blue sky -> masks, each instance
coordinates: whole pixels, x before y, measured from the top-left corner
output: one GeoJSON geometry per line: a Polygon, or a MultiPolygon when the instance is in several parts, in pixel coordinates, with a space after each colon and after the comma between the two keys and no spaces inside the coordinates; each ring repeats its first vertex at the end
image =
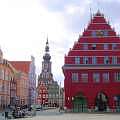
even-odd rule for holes
{"type": "Polygon", "coordinates": [[[115,29],[119,35],[120,29],[120,16],[119,12],[120,8],[120,0],[0,0],[0,45],[2,49],[4,54],[4,58],[11,60],[30,60],[31,55],[35,56],[36,60],[36,71],[38,75],[41,71],[41,64],[44,53],[45,44],[47,36],[48,35],[50,46],[50,52],[52,59],[52,70],[54,77],[58,82],[62,81],[62,87],[63,85],[64,77],[61,69],[64,63],[64,56],[78,39],[79,34],[82,34],[82,32],[87,25],[90,20],[90,7],[91,9],[91,14],[95,13],[98,9],[104,14],[106,18],[115,29]]]}

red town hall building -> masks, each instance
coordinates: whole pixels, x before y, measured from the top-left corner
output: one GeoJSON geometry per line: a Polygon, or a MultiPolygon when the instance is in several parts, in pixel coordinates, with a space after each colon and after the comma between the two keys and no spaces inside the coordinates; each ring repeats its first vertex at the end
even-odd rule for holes
{"type": "Polygon", "coordinates": [[[63,67],[63,71],[65,78],[64,82],[65,92],[65,104],[66,108],[75,112],[97,111],[119,111],[120,107],[120,38],[109,24],[104,17],[105,16],[98,11],[91,19],[91,20],[81,36],[80,36],[78,40],[73,46],[65,57],[65,62],[63,67]]]}

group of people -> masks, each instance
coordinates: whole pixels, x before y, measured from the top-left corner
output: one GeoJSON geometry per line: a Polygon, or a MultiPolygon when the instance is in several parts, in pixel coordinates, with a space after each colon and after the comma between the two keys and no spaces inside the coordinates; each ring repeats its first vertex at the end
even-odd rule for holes
{"type": "Polygon", "coordinates": [[[25,112],[24,109],[20,108],[21,107],[17,107],[13,109],[7,108],[6,107],[4,114],[3,114],[5,117],[5,119],[12,118],[10,117],[17,118],[21,118],[25,116],[25,112]],[[10,113],[12,114],[9,114],[10,113]]]}

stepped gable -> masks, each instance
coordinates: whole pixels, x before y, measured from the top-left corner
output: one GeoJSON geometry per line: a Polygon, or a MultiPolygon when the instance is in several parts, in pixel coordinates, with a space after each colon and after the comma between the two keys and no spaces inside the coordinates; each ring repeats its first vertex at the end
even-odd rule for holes
{"type": "Polygon", "coordinates": [[[115,31],[114,31],[106,20],[103,14],[102,14],[98,11],[93,17],[87,27],[87,28],[83,33],[83,37],[90,37],[92,35],[94,36],[94,32],[92,33],[92,31],[98,31],[97,32],[98,36],[104,36],[102,35],[107,36],[116,36],[116,35],[115,31]],[[108,35],[107,33],[108,31],[108,35]]]}
{"type": "Polygon", "coordinates": [[[77,42],[75,42],[73,47],[74,48],[70,49],[69,53],[72,50],[80,50],[81,43],[106,43],[104,42],[109,43],[107,42],[112,43],[114,39],[114,42],[119,43],[120,41],[120,39],[118,35],[116,35],[116,33],[112,27],[110,25],[105,18],[103,14],[102,14],[98,11],[92,18],[89,23],[87,27],[79,38],[77,42]]]}

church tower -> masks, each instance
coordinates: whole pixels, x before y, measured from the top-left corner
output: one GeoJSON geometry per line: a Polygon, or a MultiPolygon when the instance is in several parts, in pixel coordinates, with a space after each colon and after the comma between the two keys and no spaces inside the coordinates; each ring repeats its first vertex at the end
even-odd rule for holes
{"type": "Polygon", "coordinates": [[[52,62],[50,61],[51,59],[49,48],[49,46],[48,37],[47,39],[45,49],[45,54],[43,55],[42,68],[41,72],[38,78],[38,82],[37,93],[38,93],[37,98],[37,103],[42,105],[46,105],[50,107],[57,106],[58,106],[59,102],[59,87],[57,81],[54,81],[52,72],[51,68],[52,70],[52,62]]]}
{"type": "Polygon", "coordinates": [[[50,56],[48,37],[47,39],[45,48],[45,52],[43,56],[42,67],[42,69],[40,75],[38,76],[38,80],[37,95],[37,103],[42,105],[55,106],[57,105],[58,101],[58,97],[59,87],[57,82],[53,80],[52,68],[52,62],[49,60],[51,60],[51,56],[50,56]]]}
{"type": "Polygon", "coordinates": [[[44,81],[44,82],[47,86],[50,82],[51,84],[53,80],[53,74],[51,72],[51,66],[52,62],[51,61],[50,62],[51,58],[49,51],[49,46],[48,37],[47,39],[45,49],[45,53],[43,57],[42,68],[41,75],[40,73],[39,79],[39,83],[40,81],[44,81]]]}

